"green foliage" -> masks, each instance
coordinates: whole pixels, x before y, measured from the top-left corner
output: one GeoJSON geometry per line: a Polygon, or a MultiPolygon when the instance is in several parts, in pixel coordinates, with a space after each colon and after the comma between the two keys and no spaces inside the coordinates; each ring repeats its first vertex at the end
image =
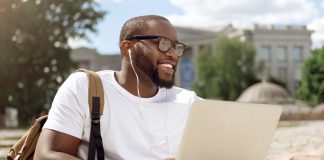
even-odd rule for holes
{"type": "Polygon", "coordinates": [[[255,49],[250,43],[246,42],[242,42],[237,39],[229,39],[224,37],[220,37],[216,44],[216,48],[214,52],[210,46],[206,46],[198,55],[196,61],[197,66],[196,70],[197,76],[197,80],[193,86],[193,88],[197,93],[200,96],[204,98],[213,98],[227,100],[233,100],[237,99],[241,92],[249,86],[257,81],[255,74],[254,65],[255,49]]]}
{"type": "Polygon", "coordinates": [[[86,38],[86,32],[91,31],[96,31],[95,26],[99,20],[103,18],[104,12],[100,11],[96,3],[92,0],[67,0],[63,1],[31,0],[2,0],[0,3],[0,81],[1,90],[0,99],[0,112],[3,113],[5,105],[18,108],[19,117],[19,121],[22,125],[26,125],[33,116],[38,114],[43,110],[45,105],[49,105],[55,94],[58,87],[71,71],[76,67],[76,63],[72,62],[70,58],[70,53],[71,49],[68,45],[68,38],[86,38]]]}
{"type": "Polygon", "coordinates": [[[297,95],[300,99],[304,100],[309,103],[309,104],[314,106],[323,102],[324,102],[324,47],[320,48],[322,49],[316,49],[312,51],[312,56],[307,59],[304,63],[304,65],[302,71],[302,77],[301,84],[298,89],[297,91],[297,95]]]}

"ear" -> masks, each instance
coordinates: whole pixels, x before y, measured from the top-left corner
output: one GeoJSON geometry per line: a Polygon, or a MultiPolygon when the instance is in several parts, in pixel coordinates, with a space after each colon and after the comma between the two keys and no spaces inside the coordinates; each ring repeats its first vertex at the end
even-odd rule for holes
{"type": "Polygon", "coordinates": [[[122,53],[120,54],[128,56],[128,50],[131,50],[131,44],[132,46],[131,41],[130,41],[125,40],[121,42],[120,46],[120,50],[122,53]]]}

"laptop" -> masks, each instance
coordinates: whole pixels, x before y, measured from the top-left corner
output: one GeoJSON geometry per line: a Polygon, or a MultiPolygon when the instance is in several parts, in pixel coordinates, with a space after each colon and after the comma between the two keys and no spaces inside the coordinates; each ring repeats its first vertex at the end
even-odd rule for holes
{"type": "Polygon", "coordinates": [[[279,120],[282,110],[281,106],[276,105],[258,104],[243,103],[211,100],[199,100],[194,102],[185,128],[177,156],[176,160],[265,160],[270,144],[279,120]]]}

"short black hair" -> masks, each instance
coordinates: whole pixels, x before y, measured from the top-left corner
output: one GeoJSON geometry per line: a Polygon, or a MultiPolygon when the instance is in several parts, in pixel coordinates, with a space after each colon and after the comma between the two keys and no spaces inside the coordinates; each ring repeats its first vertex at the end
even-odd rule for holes
{"type": "Polygon", "coordinates": [[[161,20],[170,21],[164,17],[157,15],[146,15],[144,16],[140,16],[132,18],[126,21],[123,26],[121,30],[119,39],[119,43],[120,45],[122,41],[133,35],[140,34],[145,30],[148,29],[148,22],[152,20],[161,20]]]}

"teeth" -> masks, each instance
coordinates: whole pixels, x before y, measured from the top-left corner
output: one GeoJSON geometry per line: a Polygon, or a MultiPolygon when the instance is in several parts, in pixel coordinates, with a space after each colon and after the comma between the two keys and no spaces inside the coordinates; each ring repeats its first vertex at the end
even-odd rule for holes
{"type": "Polygon", "coordinates": [[[171,68],[172,70],[173,66],[170,64],[162,64],[160,65],[164,67],[171,68]]]}

